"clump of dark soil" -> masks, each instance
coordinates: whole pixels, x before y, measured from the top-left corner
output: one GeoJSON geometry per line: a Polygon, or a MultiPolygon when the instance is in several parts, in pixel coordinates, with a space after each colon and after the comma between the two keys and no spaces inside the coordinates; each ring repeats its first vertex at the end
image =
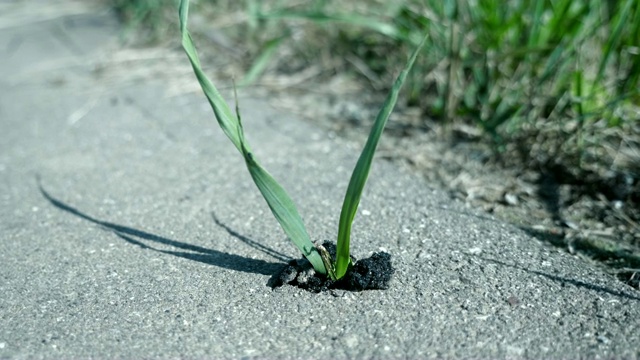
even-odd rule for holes
{"type": "MultiPolygon", "coordinates": [[[[352,255],[352,265],[342,279],[335,281],[324,275],[317,274],[311,265],[309,261],[304,258],[290,261],[288,265],[278,274],[277,273],[269,282],[274,288],[287,284],[294,286],[316,293],[329,290],[337,289],[351,291],[376,290],[381,290],[388,289],[392,276],[395,271],[391,262],[391,255],[384,252],[375,252],[371,257],[357,261],[352,255]]],[[[333,259],[336,253],[336,249],[335,245],[329,242],[324,242],[323,245],[329,253],[333,259]]]]}

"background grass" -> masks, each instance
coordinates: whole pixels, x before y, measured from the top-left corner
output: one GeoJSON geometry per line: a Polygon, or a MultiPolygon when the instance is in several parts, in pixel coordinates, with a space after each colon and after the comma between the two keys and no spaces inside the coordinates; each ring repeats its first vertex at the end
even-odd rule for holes
{"type": "MultiPolygon", "coordinates": [[[[297,73],[314,66],[322,68],[318,81],[346,72],[361,80],[374,92],[387,93],[396,73],[406,61],[406,56],[426,32],[430,35],[423,54],[419,58],[402,94],[401,104],[419,109],[424,123],[405,124],[420,132],[434,122],[444,129],[444,136],[449,136],[456,123],[474,127],[482,134],[477,140],[490,144],[495,158],[505,166],[532,169],[559,184],[569,184],[577,191],[592,197],[602,197],[622,214],[609,224],[629,233],[623,242],[640,249],[640,43],[640,0],[511,0],[406,0],[392,1],[362,0],[349,2],[333,0],[297,1],[293,0],[265,1],[201,0],[193,3],[193,14],[201,17],[202,36],[212,37],[212,30],[229,38],[234,58],[246,71],[240,84],[249,85],[259,80],[264,72],[297,73]]],[[[161,41],[169,34],[177,40],[176,2],[169,0],[107,0],[127,22],[144,40],[161,41]]],[[[621,266],[640,268],[640,257],[633,256],[621,266]]],[[[584,216],[602,217],[606,223],[606,215],[593,213],[584,216]]],[[[608,254],[612,249],[600,249],[608,254]]]]}

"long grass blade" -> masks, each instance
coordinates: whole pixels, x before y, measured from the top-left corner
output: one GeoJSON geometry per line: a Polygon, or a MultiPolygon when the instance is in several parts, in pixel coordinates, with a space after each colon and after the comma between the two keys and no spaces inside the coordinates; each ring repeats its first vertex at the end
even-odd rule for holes
{"type": "MultiPolygon", "coordinates": [[[[613,29],[612,33],[607,42],[604,50],[604,54],[600,62],[596,78],[593,84],[597,84],[602,80],[607,65],[611,56],[617,48],[620,42],[622,33],[627,23],[627,19],[631,11],[631,7],[635,1],[633,0],[628,0],[624,3],[623,8],[619,13],[618,17],[612,25],[613,29]]],[[[617,6],[623,6],[618,4],[617,6]]],[[[595,85],[593,89],[596,89],[595,85]]]]}
{"type": "Polygon", "coordinates": [[[427,39],[426,35],[418,47],[414,50],[405,67],[398,76],[380,111],[377,116],[366,143],[353,172],[347,189],[342,208],[339,223],[335,271],[337,279],[342,278],[345,274],[350,263],[350,240],[352,224],[359,204],[363,189],[367,180],[376,148],[389,117],[397,101],[399,92],[405,81],[408,74],[427,39]]]}
{"type": "Polygon", "coordinates": [[[235,116],[216,88],[202,70],[195,46],[189,33],[187,27],[189,0],[181,0],[179,9],[180,25],[182,36],[182,45],[190,61],[195,74],[213,110],[219,125],[243,156],[247,167],[253,180],[263,196],[272,212],[285,232],[303,254],[312,264],[315,270],[322,274],[326,274],[326,269],[318,252],[312,243],[294,203],[287,193],[265,169],[257,162],[246,141],[239,113],[235,116]]]}
{"type": "Polygon", "coordinates": [[[245,76],[239,84],[240,87],[244,87],[249,85],[257,80],[267,67],[275,54],[279,46],[288,36],[283,36],[267,41],[260,55],[255,61],[245,76]]]}
{"type": "Polygon", "coordinates": [[[238,123],[236,118],[231,111],[229,107],[217,89],[202,70],[199,58],[194,44],[187,27],[189,0],[181,0],[179,10],[180,24],[180,28],[182,36],[182,46],[188,57],[194,72],[200,84],[203,91],[213,110],[220,127],[240,152],[241,148],[240,140],[238,137],[238,123]]]}
{"type": "Polygon", "coordinates": [[[394,26],[377,20],[373,18],[351,14],[327,13],[318,11],[308,12],[283,11],[264,14],[259,14],[258,17],[265,19],[304,19],[318,23],[333,22],[339,22],[367,28],[389,37],[400,40],[408,40],[405,35],[394,26]]]}
{"type": "Polygon", "coordinates": [[[544,9],[544,0],[537,0],[535,4],[534,17],[533,17],[531,34],[530,32],[529,36],[528,45],[530,47],[536,47],[540,45],[539,42],[542,24],[542,16],[544,9]]]}

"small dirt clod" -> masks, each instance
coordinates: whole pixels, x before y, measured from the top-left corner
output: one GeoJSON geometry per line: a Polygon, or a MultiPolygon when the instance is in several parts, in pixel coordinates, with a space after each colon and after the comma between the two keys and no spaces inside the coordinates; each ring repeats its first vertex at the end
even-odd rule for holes
{"type": "MultiPolygon", "coordinates": [[[[334,281],[327,277],[316,273],[310,263],[305,259],[300,259],[292,261],[270,280],[271,287],[277,287],[288,284],[316,293],[329,290],[338,289],[350,291],[377,290],[381,290],[388,289],[392,276],[395,271],[391,262],[391,255],[384,252],[375,252],[371,257],[357,261],[356,259],[352,257],[352,265],[342,279],[334,281]]],[[[323,245],[327,250],[333,259],[335,257],[336,249],[335,245],[329,242],[324,242],[323,245]]]]}

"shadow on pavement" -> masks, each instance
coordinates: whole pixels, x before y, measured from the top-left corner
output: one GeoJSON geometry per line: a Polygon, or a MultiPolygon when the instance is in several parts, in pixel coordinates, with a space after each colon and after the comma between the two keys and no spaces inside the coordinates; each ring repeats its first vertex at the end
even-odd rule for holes
{"type": "Polygon", "coordinates": [[[499,260],[473,255],[486,261],[516,269],[541,276],[560,283],[563,284],[570,284],[579,287],[585,288],[594,291],[607,293],[616,296],[634,300],[640,301],[640,297],[631,295],[620,291],[609,289],[605,287],[588,283],[583,281],[550,274],[540,271],[527,269],[517,265],[509,264],[499,260]]]}
{"type": "MultiPolygon", "coordinates": [[[[262,260],[248,258],[202,247],[167,238],[129,227],[97,219],[84,213],[73,207],[51,196],[42,186],[39,179],[37,179],[38,187],[41,194],[50,204],[59,209],[100,226],[105,230],[109,231],[128,243],[147,249],[162,253],[176,256],[231,270],[268,275],[277,274],[285,265],[281,263],[273,263],[262,260]],[[141,240],[147,240],[159,244],[168,245],[184,251],[174,251],[159,249],[146,244],[141,240]]],[[[266,247],[258,244],[254,241],[235,232],[222,223],[214,215],[214,222],[225,229],[228,233],[253,247],[266,253],[280,260],[286,261],[286,256],[266,247]]]]}
{"type": "Polygon", "coordinates": [[[612,269],[618,279],[624,283],[636,289],[640,290],[640,272],[636,269],[640,269],[640,257],[637,252],[632,251],[622,248],[609,248],[598,243],[586,236],[579,235],[579,234],[568,240],[563,229],[536,229],[528,227],[519,227],[531,236],[560,248],[571,253],[577,252],[603,263],[612,269]]]}
{"type": "Polygon", "coordinates": [[[288,256],[273,249],[263,245],[245,236],[238,233],[220,221],[217,217],[214,212],[211,212],[211,216],[214,221],[218,226],[223,228],[227,233],[250,246],[276,259],[284,262],[288,262],[292,260],[292,258],[288,256]]]}

